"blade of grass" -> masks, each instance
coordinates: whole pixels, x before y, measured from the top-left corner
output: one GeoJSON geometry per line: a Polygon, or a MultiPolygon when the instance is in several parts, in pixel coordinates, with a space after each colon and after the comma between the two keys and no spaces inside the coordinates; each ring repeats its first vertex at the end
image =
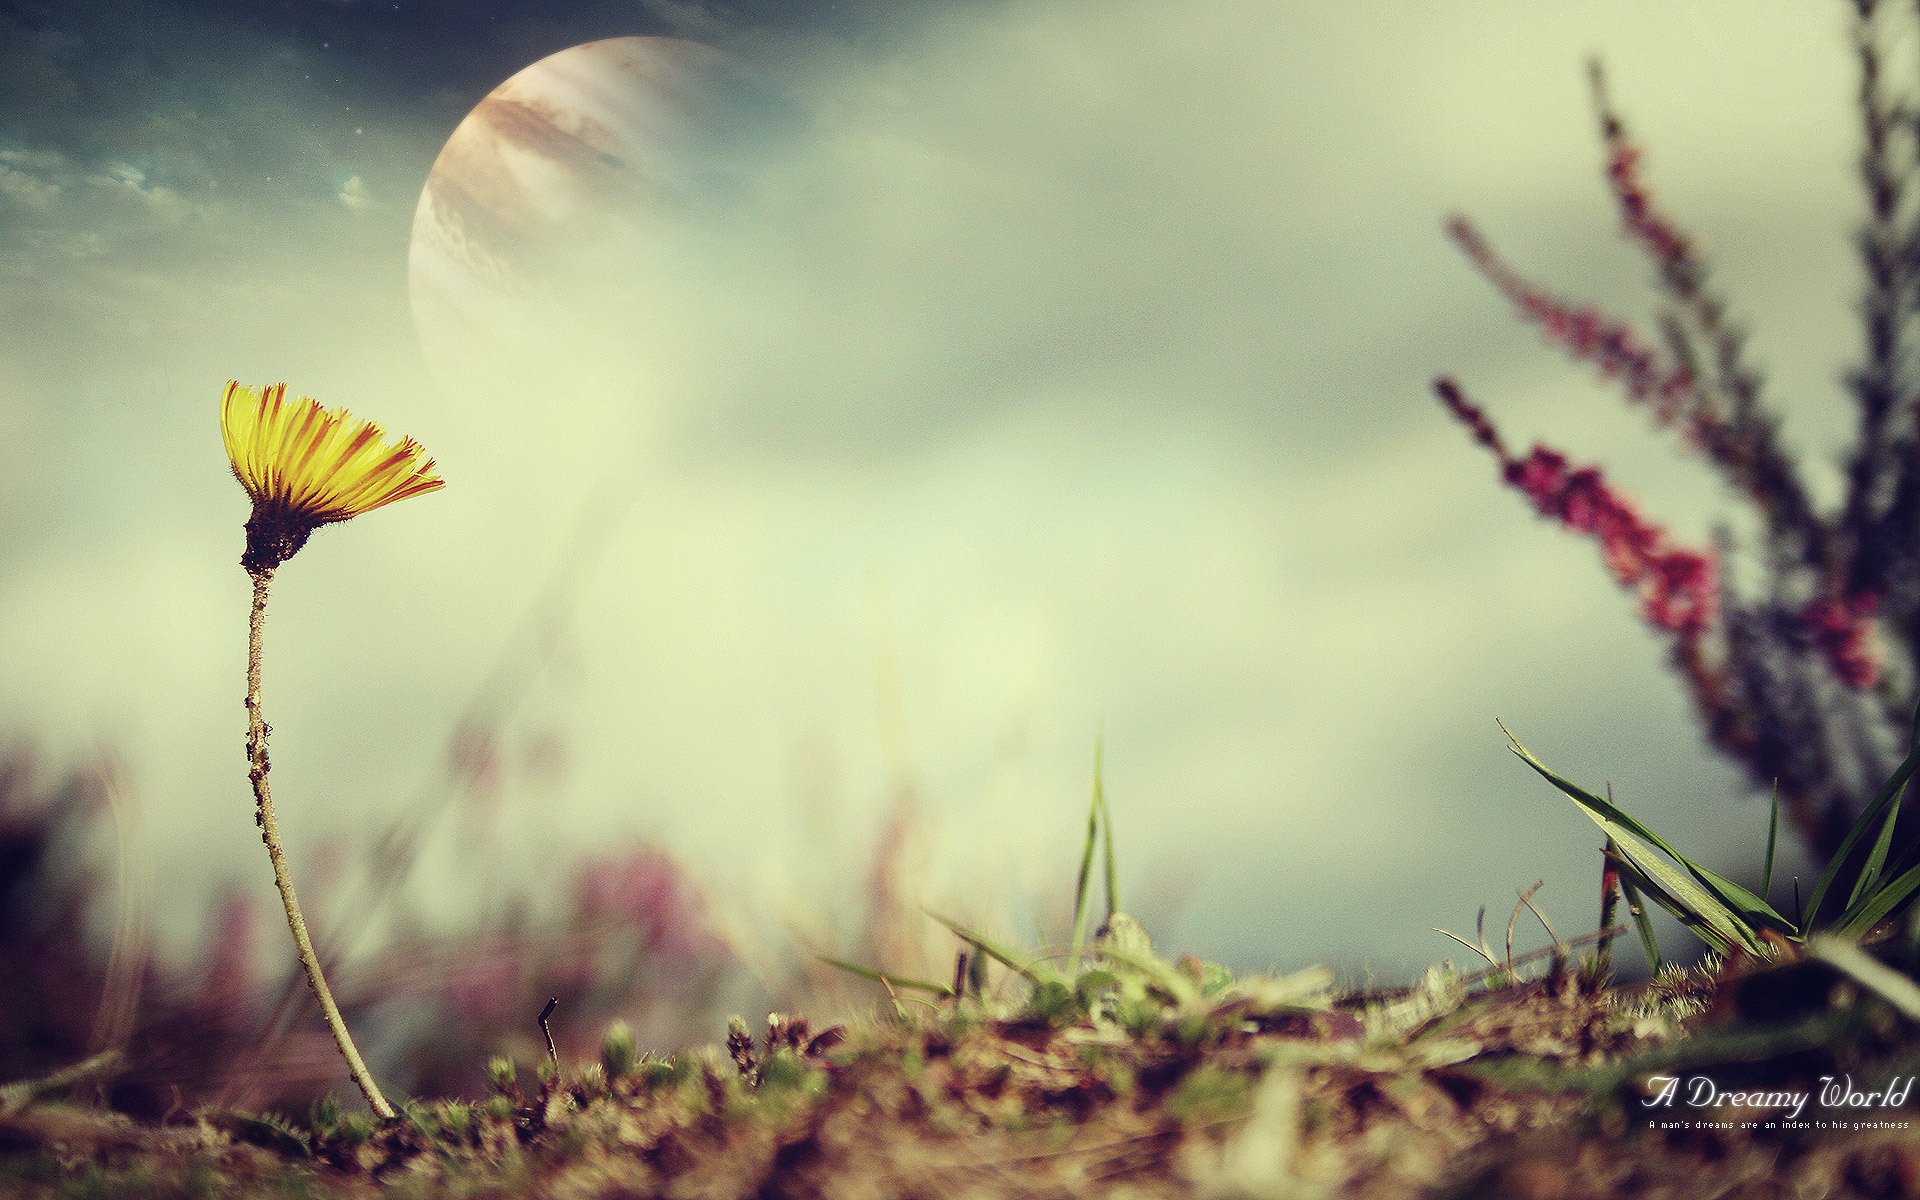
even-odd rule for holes
{"type": "Polygon", "coordinates": [[[1827,936],[1812,938],[1807,945],[1809,955],[1823,960],[1879,995],[1911,1020],[1920,1021],[1920,988],[1914,980],[1872,957],[1854,941],[1827,936]]]}
{"type": "Polygon", "coordinates": [[[1513,965],[1513,941],[1519,915],[1524,907],[1530,907],[1531,896],[1544,886],[1544,880],[1534,882],[1531,887],[1520,894],[1520,898],[1511,911],[1506,929],[1505,944],[1505,963],[1510,973],[1513,965]]]}
{"type": "Polygon", "coordinates": [[[1760,946],[1737,921],[1728,922],[1726,912],[1713,913],[1711,897],[1693,887],[1686,877],[1652,856],[1644,845],[1634,846],[1630,834],[1623,838],[1616,835],[1623,884],[1659,904],[1710,947],[1724,953],[1736,948],[1756,953],[1760,946]],[[1652,875],[1642,869],[1642,862],[1652,862],[1664,873],[1652,875]],[[1677,883],[1682,887],[1677,895],[1671,886],[1677,883]]]}
{"type": "MultiPolygon", "coordinates": [[[[1658,973],[1661,963],[1661,956],[1654,929],[1639,892],[1630,881],[1627,871],[1621,869],[1617,857],[1614,862],[1617,873],[1620,890],[1626,902],[1651,970],[1658,973]]],[[[1609,841],[1608,852],[1611,857],[1614,852],[1613,843],[1609,841]]]]}
{"type": "Polygon", "coordinates": [[[1859,841],[1878,822],[1885,811],[1903,791],[1920,760],[1920,710],[1916,710],[1914,735],[1906,758],[1889,779],[1875,799],[1861,814],[1826,866],[1807,904],[1802,930],[1810,930],[1828,891],[1859,841]]]}
{"type": "Polygon", "coordinates": [[[1069,977],[1077,976],[1085,939],[1092,870],[1101,820],[1101,742],[1096,736],[1093,783],[1089,807],[1087,828],[1076,882],[1074,916],[1066,970],[1069,977]]]}
{"type": "MultiPolygon", "coordinates": [[[[945,926],[956,935],[979,951],[1026,978],[1029,982],[1037,984],[1041,981],[1039,973],[1034,966],[1016,952],[1001,945],[947,917],[928,909],[927,914],[945,926]]],[[[1049,969],[1049,974],[1056,973],[1049,969]]]]}
{"type": "Polygon", "coordinates": [[[919,980],[871,968],[823,954],[815,954],[816,958],[821,962],[862,978],[881,983],[890,988],[900,988],[924,992],[945,998],[954,996],[954,990],[946,985],[919,980]]]}
{"type": "Polygon", "coordinates": [[[1536,918],[1550,937],[1557,953],[1563,957],[1567,949],[1567,944],[1543,912],[1533,901],[1533,897],[1544,884],[1543,880],[1523,895],[1521,901],[1536,918]]]}
{"type": "Polygon", "coordinates": [[[1841,919],[1843,923],[1863,900],[1871,897],[1885,863],[1902,805],[1903,796],[1899,796],[1889,807],[1879,834],[1850,895],[1841,919]]]}
{"type": "Polygon", "coordinates": [[[1119,896],[1117,888],[1117,870],[1113,844],[1113,832],[1111,815],[1103,784],[1103,734],[1097,734],[1096,743],[1094,788],[1100,815],[1107,910],[1107,920],[1110,924],[1119,909],[1119,896]]]}
{"type": "Polygon", "coordinates": [[[1150,953],[1141,954],[1121,945],[1108,945],[1102,951],[1102,955],[1116,964],[1134,972],[1169,996],[1175,1003],[1184,1006],[1198,1004],[1202,998],[1199,986],[1190,978],[1150,953]]]}
{"type": "MultiPolygon", "coordinates": [[[[1626,811],[1558,775],[1533,755],[1502,722],[1500,726],[1510,740],[1510,749],[1538,773],[1582,807],[1605,831],[1619,828],[1643,844],[1651,844],[1681,866],[1742,929],[1741,944],[1756,945],[1750,931],[1756,925],[1770,925],[1782,932],[1794,932],[1794,927],[1766,901],[1740,885],[1688,859],[1663,838],[1626,811]]],[[[1649,875],[1659,876],[1661,872],[1640,864],[1649,875]]]]}
{"type": "Polygon", "coordinates": [[[1762,896],[1770,901],[1775,862],[1780,811],[1778,778],[1773,782],[1763,878],[1762,896]]]}
{"type": "Polygon", "coordinates": [[[1433,931],[1453,940],[1474,953],[1479,955],[1487,960],[1493,969],[1502,969],[1502,964],[1484,949],[1452,931],[1438,927],[1433,927],[1433,931]]]}
{"type": "Polygon", "coordinates": [[[1844,935],[1863,935],[1920,887],[1920,865],[1903,873],[1881,888],[1857,910],[1848,912],[1833,927],[1835,932],[1844,935]]]}

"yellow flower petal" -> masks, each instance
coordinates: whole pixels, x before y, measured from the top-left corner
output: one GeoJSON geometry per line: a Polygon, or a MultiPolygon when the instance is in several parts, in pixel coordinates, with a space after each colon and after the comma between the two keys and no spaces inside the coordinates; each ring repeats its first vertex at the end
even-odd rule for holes
{"type": "Polygon", "coordinates": [[[411,437],[389,445],[383,427],[342,410],[329,410],[306,396],[287,402],[284,383],[257,390],[229,381],[222,401],[221,428],[234,474],[259,506],[272,507],[281,519],[315,525],[343,521],[393,502],[443,487],[444,481],[434,474],[434,462],[411,437]]]}
{"type": "Polygon", "coordinates": [[[252,575],[269,575],[303,546],[313,529],[325,523],[343,521],[401,499],[443,487],[422,447],[410,437],[389,445],[382,427],[341,410],[328,410],[305,396],[288,403],[283,383],[257,391],[229,381],[222,400],[221,431],[234,475],[254,499],[242,564],[252,575]]]}

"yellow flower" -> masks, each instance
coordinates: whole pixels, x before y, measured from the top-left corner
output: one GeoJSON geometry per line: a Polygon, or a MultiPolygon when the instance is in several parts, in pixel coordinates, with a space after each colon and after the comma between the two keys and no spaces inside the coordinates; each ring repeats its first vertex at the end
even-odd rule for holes
{"type": "Polygon", "coordinates": [[[253,514],[247,525],[248,547],[243,563],[250,571],[271,570],[296,552],[318,525],[342,521],[402,499],[443,487],[422,447],[409,437],[390,445],[381,426],[341,410],[325,409],[309,397],[287,402],[284,383],[257,390],[229,381],[222,401],[221,426],[233,473],[253,499],[253,514]]]}

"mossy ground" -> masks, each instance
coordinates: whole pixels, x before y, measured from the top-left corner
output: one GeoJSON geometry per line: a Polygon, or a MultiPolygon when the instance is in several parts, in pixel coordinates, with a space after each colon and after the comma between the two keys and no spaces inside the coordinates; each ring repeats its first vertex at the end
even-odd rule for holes
{"type": "Polygon", "coordinates": [[[1666,1120],[1712,1118],[1734,1128],[1653,1128],[1643,1103],[1648,1073],[1703,1073],[1730,1087],[1816,1086],[1821,1075],[1847,1074],[1862,1087],[1920,1068],[1920,1038],[1910,1020],[1833,968],[1786,949],[1777,957],[1664,974],[1651,985],[1616,989],[1580,967],[1556,964],[1531,980],[1500,972],[1481,982],[1435,970],[1416,987],[1385,993],[1335,994],[1323,972],[1233,980],[1217,968],[1121,953],[1093,960],[1068,991],[1009,980],[1017,1001],[968,994],[815,1031],[798,1019],[774,1018],[765,1032],[662,1060],[643,1056],[616,1030],[598,1062],[532,1070],[496,1061],[488,1099],[411,1104],[385,1128],[328,1104],[301,1118],[207,1111],[146,1126],[69,1101],[33,1100],[0,1115],[0,1194],[28,1197],[793,1197],[1364,1196],[1920,1196],[1920,1138],[1906,1109],[1812,1110],[1806,1118],[1885,1123],[1889,1128],[1765,1129],[1780,1113],[1757,1109],[1673,1110],[1666,1120]]]}

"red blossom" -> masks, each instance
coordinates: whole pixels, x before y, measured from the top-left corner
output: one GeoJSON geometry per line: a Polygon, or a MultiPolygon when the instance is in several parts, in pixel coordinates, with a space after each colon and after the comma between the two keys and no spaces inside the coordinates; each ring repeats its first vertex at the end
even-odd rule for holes
{"type": "Polygon", "coordinates": [[[1685,269],[1692,260],[1692,248],[1688,238],[1656,207],[1638,172],[1642,152],[1625,135],[1617,119],[1607,118],[1604,131],[1609,150],[1607,173],[1610,185],[1620,206],[1628,232],[1646,246],[1651,254],[1663,267],[1685,269]]]}
{"type": "Polygon", "coordinates": [[[1662,528],[1641,515],[1630,501],[1613,490],[1597,467],[1572,468],[1564,454],[1538,443],[1520,459],[1508,455],[1491,421],[1447,379],[1436,386],[1444,405],[1500,460],[1503,478],[1526,496],[1540,514],[1599,541],[1603,560],[1617,581],[1641,600],[1644,617],[1653,625],[1689,641],[1702,637],[1716,618],[1718,596],[1718,564],[1713,552],[1670,545],[1662,528]]]}
{"type": "Polygon", "coordinates": [[[1803,606],[1796,616],[1824,657],[1835,676],[1850,688],[1862,690],[1874,687],[1881,676],[1879,654],[1870,637],[1873,619],[1878,607],[1878,597],[1870,592],[1852,596],[1820,596],[1803,606]]]}
{"type": "Polygon", "coordinates": [[[1669,549],[1650,560],[1651,576],[1643,601],[1648,620],[1656,626],[1688,636],[1703,634],[1714,619],[1718,594],[1718,566],[1716,557],[1708,552],[1669,549]]]}

